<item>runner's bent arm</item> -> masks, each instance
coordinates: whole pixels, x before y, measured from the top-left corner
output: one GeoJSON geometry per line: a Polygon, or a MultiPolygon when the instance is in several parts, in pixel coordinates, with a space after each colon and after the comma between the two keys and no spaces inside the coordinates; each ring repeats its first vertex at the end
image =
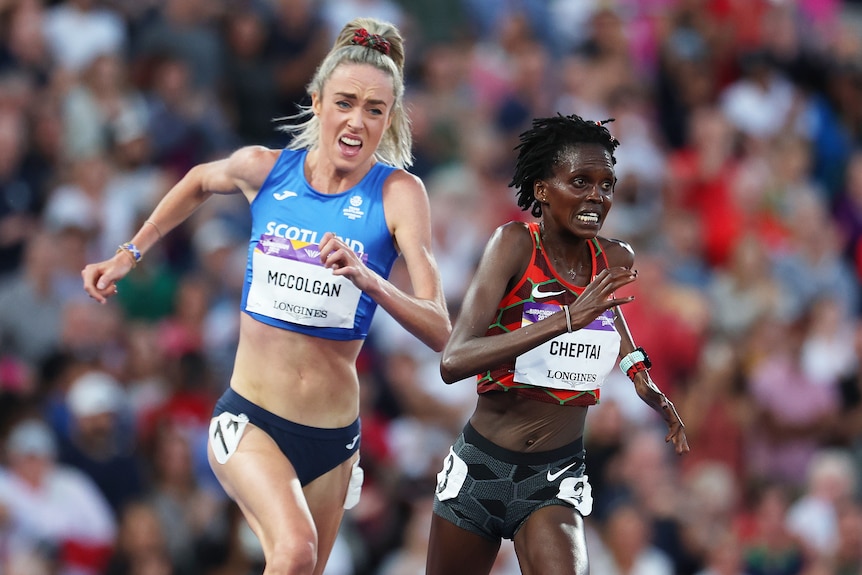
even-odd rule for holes
{"type": "MultiPolygon", "coordinates": [[[[265,178],[277,153],[259,146],[250,146],[238,150],[227,158],[198,165],[191,169],[166,193],[142,227],[130,240],[143,256],[163,236],[187,219],[213,194],[228,194],[242,192],[251,201],[265,178]]],[[[123,278],[135,265],[130,255],[121,251],[108,260],[87,265],[82,271],[84,290],[101,304],[116,293],[115,282],[123,278]]]]}
{"type": "MultiPolygon", "coordinates": [[[[498,228],[489,241],[463,302],[461,314],[444,352],[441,364],[441,375],[448,384],[458,381],[511,361],[519,355],[567,331],[568,327],[564,313],[554,314],[545,319],[508,333],[490,336],[484,336],[496,315],[498,305],[514,280],[521,277],[533,250],[532,237],[522,223],[510,223],[498,228]]],[[[601,272],[570,307],[573,329],[580,329],[588,324],[603,311],[628,300],[611,298],[612,292],[633,280],[630,272],[621,266],[601,272]]]]}
{"type": "Polygon", "coordinates": [[[442,351],[451,333],[451,323],[436,262],[432,252],[432,238],[430,220],[430,209],[426,190],[419,177],[400,170],[393,173],[384,184],[384,206],[386,217],[398,248],[405,261],[414,296],[407,294],[379,276],[369,286],[360,286],[385,310],[408,331],[436,351],[442,351]]]}

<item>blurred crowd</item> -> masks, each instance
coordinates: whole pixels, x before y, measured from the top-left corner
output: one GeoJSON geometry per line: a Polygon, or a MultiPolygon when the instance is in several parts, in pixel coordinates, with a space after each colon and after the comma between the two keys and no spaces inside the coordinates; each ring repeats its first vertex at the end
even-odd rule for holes
{"type": "MultiPolygon", "coordinates": [[[[206,432],[213,404],[230,379],[248,234],[248,207],[241,195],[214,199],[150,251],[107,306],[93,303],[80,288],[84,263],[108,258],[139,227],[163,193],[190,167],[250,144],[284,147],[287,135],[275,129],[306,104],[305,85],[343,23],[361,14],[397,23],[407,39],[407,97],[415,138],[413,171],[425,180],[432,206],[435,251],[453,317],[490,232],[506,221],[531,217],[518,209],[509,183],[518,135],[534,117],[572,113],[609,123],[619,141],[615,202],[602,234],[630,242],[636,253],[636,300],[624,308],[636,340],[653,359],[652,377],[673,400],[687,426],[692,453],[679,459],[664,442],[663,424],[637,397],[623,373],[614,372],[588,417],[587,467],[596,502],[587,523],[593,572],[602,575],[857,575],[862,573],[862,443],[862,3],[825,0],[0,0],[0,575],[252,575],[262,572],[260,548],[253,534],[213,478],[206,461],[206,432]]],[[[327,575],[415,575],[422,574],[436,473],[476,401],[474,382],[441,383],[438,358],[380,310],[361,358],[362,463],[367,476],[360,505],[348,512],[327,575]]],[[[512,547],[504,543],[494,575],[519,574],[512,547]]]]}

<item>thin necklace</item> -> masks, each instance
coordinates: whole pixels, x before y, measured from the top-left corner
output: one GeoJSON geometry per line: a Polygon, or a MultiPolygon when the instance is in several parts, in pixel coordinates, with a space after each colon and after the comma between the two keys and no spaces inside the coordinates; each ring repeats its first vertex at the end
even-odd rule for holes
{"type": "MultiPolygon", "coordinates": [[[[556,270],[567,270],[564,275],[568,275],[571,281],[574,282],[578,275],[575,269],[571,266],[567,264],[565,266],[555,254],[550,254],[553,265],[556,270]]],[[[544,226],[544,222],[540,222],[540,230],[543,246],[544,244],[546,254],[549,254],[544,239],[545,231],[544,226]]],[[[577,267],[579,271],[583,267],[583,263],[579,262],[577,267]]]]}
{"type": "Polygon", "coordinates": [[[545,242],[545,233],[544,222],[540,222],[540,232],[543,246],[545,247],[545,253],[550,255],[553,266],[557,271],[561,270],[567,270],[567,273],[562,275],[568,275],[571,281],[574,281],[577,275],[574,269],[570,266],[562,264],[559,258],[555,254],[551,254],[547,249],[547,246],[545,242]]]}

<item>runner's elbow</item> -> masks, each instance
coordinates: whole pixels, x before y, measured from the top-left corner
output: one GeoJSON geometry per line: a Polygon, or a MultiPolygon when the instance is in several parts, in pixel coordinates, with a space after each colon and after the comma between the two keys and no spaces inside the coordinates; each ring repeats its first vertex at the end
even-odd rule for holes
{"type": "Polygon", "coordinates": [[[451,354],[445,351],[441,359],[440,366],[440,374],[445,384],[452,384],[468,376],[463,373],[463,369],[459,366],[456,358],[451,354]]]}

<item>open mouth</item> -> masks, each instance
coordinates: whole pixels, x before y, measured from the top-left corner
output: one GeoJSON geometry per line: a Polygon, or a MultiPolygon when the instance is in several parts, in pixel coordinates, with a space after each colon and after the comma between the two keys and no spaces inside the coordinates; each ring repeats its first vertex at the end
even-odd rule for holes
{"type": "Polygon", "coordinates": [[[358,155],[362,147],[362,140],[345,134],[344,136],[340,137],[338,142],[343,155],[349,157],[354,157],[358,155]]]}
{"type": "Polygon", "coordinates": [[[594,212],[583,212],[576,215],[576,219],[580,222],[590,224],[598,224],[600,218],[598,213],[594,212]]]}
{"type": "Polygon", "coordinates": [[[340,138],[340,142],[346,146],[355,147],[361,147],[362,143],[360,139],[345,135],[340,138]]]}

